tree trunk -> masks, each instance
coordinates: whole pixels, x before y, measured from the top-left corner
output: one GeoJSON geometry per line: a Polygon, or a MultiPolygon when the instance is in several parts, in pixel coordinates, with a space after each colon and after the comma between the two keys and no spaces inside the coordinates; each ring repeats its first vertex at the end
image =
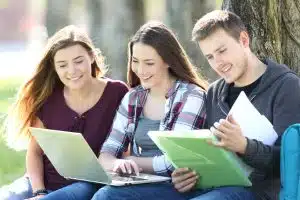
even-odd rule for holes
{"type": "Polygon", "coordinates": [[[300,1],[298,0],[284,0],[281,4],[282,20],[282,49],[284,50],[282,55],[283,57],[283,63],[287,64],[290,68],[297,72],[298,75],[300,75],[300,1]]]}
{"type": "Polygon", "coordinates": [[[191,59],[192,63],[200,69],[201,73],[211,81],[216,79],[217,75],[211,68],[202,54],[197,44],[191,41],[191,35],[193,27],[197,20],[205,14],[215,9],[216,5],[216,1],[208,0],[189,0],[185,1],[179,0],[166,0],[166,8],[167,10],[166,15],[166,19],[167,23],[174,31],[178,37],[180,42],[184,48],[191,59]]]}
{"type": "Polygon", "coordinates": [[[46,24],[48,35],[48,36],[52,36],[55,32],[67,25],[68,25],[70,21],[69,18],[70,5],[71,1],[69,0],[47,0],[46,17],[46,24]]]}
{"type": "Polygon", "coordinates": [[[86,12],[90,12],[91,14],[88,15],[89,19],[89,28],[90,36],[94,44],[97,48],[101,48],[100,44],[101,38],[99,33],[101,32],[101,17],[102,19],[101,10],[101,0],[86,0],[87,9],[86,12]]]}
{"type": "Polygon", "coordinates": [[[93,12],[97,18],[94,17],[91,36],[98,48],[100,48],[106,58],[106,62],[109,68],[109,76],[115,79],[126,80],[127,64],[127,44],[129,40],[138,29],[140,25],[144,22],[143,7],[143,1],[139,0],[109,0],[111,1],[103,0],[98,0],[99,4],[100,3],[98,8],[93,10],[93,12]]]}
{"type": "Polygon", "coordinates": [[[223,0],[222,9],[231,11],[239,15],[245,24],[249,32],[251,39],[251,47],[255,54],[260,58],[270,58],[279,63],[283,63],[289,66],[293,70],[299,74],[300,72],[299,66],[300,62],[300,4],[299,0],[246,0],[242,1],[238,0],[223,0]]]}

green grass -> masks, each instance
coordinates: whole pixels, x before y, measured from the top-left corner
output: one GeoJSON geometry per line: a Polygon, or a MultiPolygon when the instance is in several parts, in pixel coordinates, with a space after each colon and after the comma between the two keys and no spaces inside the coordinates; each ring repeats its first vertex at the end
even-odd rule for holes
{"type": "Polygon", "coordinates": [[[4,142],[0,140],[0,161],[1,159],[0,168],[0,186],[11,182],[17,178],[23,175],[25,171],[25,152],[17,152],[11,149],[7,148],[4,142]]]}
{"type": "MultiPolygon", "coordinates": [[[[25,171],[25,152],[17,152],[13,150],[8,148],[5,144],[2,137],[0,137],[0,186],[11,182],[15,179],[23,175],[25,171]]],[[[15,77],[15,78],[0,79],[0,120],[1,118],[0,124],[2,127],[1,123],[9,106],[12,101],[17,89],[21,82],[22,78],[15,77]]]]}

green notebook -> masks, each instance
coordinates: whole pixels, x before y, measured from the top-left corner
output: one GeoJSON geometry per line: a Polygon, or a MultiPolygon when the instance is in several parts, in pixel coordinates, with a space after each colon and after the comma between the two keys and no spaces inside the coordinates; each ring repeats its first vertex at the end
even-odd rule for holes
{"type": "Polygon", "coordinates": [[[207,188],[223,186],[250,186],[252,185],[248,177],[252,169],[241,161],[236,154],[214,146],[207,143],[207,139],[214,139],[214,137],[209,130],[202,129],[204,130],[180,131],[149,131],[149,136],[161,150],[171,162],[175,168],[180,168],[187,167],[196,171],[200,178],[196,188],[207,188]]]}

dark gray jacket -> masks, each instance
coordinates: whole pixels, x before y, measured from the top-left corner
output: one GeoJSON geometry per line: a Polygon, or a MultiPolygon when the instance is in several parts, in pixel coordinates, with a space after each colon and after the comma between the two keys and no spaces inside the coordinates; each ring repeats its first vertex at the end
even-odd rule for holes
{"type": "MultiPolygon", "coordinates": [[[[265,145],[260,141],[247,139],[248,142],[245,155],[240,156],[246,163],[255,169],[250,177],[253,185],[252,189],[258,194],[266,199],[278,199],[278,195],[280,187],[280,150],[281,136],[286,128],[292,124],[300,122],[300,80],[294,72],[284,65],[280,65],[269,60],[264,61],[267,66],[266,72],[264,73],[260,82],[249,97],[250,100],[260,113],[266,116],[273,125],[276,131],[279,136],[274,146],[265,145]]],[[[228,105],[225,101],[228,94],[228,89],[229,85],[222,78],[213,83],[208,90],[207,97],[207,113],[206,128],[210,128],[213,124],[215,122],[224,117],[225,119],[230,109],[228,105]]]]}

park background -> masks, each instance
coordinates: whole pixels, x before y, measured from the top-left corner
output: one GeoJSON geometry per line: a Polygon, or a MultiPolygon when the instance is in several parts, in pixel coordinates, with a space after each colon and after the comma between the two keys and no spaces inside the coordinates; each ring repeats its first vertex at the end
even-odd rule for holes
{"type": "MultiPolygon", "coordinates": [[[[268,57],[280,63],[286,64],[299,74],[300,66],[300,0],[187,0],[37,0],[0,0],[0,126],[5,118],[9,106],[13,101],[19,85],[28,78],[38,62],[48,37],[61,28],[69,24],[73,24],[85,29],[89,34],[97,48],[101,49],[104,56],[109,70],[107,76],[126,81],[127,45],[129,40],[142,24],[150,20],[158,20],[163,22],[174,31],[197,69],[209,82],[216,80],[217,76],[210,68],[196,44],[191,41],[191,31],[196,21],[205,14],[215,9],[225,9],[230,10],[241,16],[249,31],[251,38],[251,46],[254,52],[261,58],[268,57]]],[[[25,151],[18,152],[8,148],[5,144],[4,138],[0,136],[0,186],[11,182],[25,173],[25,151]]]]}

